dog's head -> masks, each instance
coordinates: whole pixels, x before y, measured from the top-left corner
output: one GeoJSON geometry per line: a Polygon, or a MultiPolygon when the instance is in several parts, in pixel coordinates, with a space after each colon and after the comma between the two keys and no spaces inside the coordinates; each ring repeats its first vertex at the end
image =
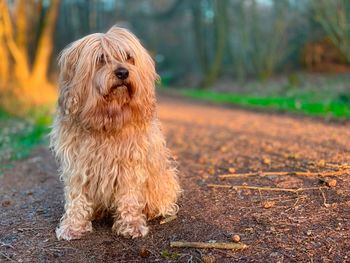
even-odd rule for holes
{"type": "Polygon", "coordinates": [[[86,128],[98,131],[105,131],[119,129],[128,123],[138,124],[146,122],[152,118],[155,108],[154,82],[158,77],[153,60],[134,35],[125,29],[116,27],[112,27],[106,34],[100,33],[92,34],[74,42],[62,51],[59,59],[60,73],[60,85],[59,106],[61,113],[64,117],[78,122],[86,128]]]}

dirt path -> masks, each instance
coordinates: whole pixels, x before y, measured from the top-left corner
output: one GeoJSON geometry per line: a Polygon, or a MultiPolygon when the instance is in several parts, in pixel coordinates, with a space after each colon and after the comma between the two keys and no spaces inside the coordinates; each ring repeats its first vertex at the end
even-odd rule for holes
{"type": "Polygon", "coordinates": [[[265,171],[323,171],[337,169],[326,164],[350,163],[350,125],[329,124],[316,120],[228,109],[184,102],[179,99],[161,98],[159,113],[169,145],[178,160],[184,194],[180,202],[181,209],[176,220],[161,226],[158,219],[150,222],[151,232],[145,239],[129,240],[111,234],[109,220],[94,223],[94,232],[77,241],[56,241],[54,230],[63,211],[62,187],[57,177],[56,166],[51,154],[44,148],[37,149],[29,159],[17,163],[14,168],[0,178],[0,207],[1,211],[0,232],[0,262],[182,262],[200,262],[211,255],[218,262],[350,262],[350,174],[336,177],[337,187],[294,193],[250,190],[210,189],[206,185],[210,183],[247,185],[292,188],[322,186],[317,177],[279,176],[258,176],[232,179],[223,182],[218,179],[218,175],[224,174],[233,168],[238,172],[265,171]],[[240,235],[242,242],[248,245],[248,249],[237,252],[217,250],[171,249],[168,242],[176,240],[229,242],[232,234],[240,235]],[[263,208],[265,201],[270,201],[271,209],[263,208]],[[149,252],[140,253],[141,249],[149,252]]]}

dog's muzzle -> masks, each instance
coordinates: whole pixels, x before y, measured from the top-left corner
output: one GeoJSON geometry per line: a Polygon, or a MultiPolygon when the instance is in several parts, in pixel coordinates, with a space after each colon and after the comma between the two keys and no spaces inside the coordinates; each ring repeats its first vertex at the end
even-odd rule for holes
{"type": "Polygon", "coordinates": [[[128,96],[131,100],[133,94],[133,90],[130,84],[125,82],[122,83],[113,85],[109,90],[107,94],[103,97],[108,100],[115,98],[128,96]]]}

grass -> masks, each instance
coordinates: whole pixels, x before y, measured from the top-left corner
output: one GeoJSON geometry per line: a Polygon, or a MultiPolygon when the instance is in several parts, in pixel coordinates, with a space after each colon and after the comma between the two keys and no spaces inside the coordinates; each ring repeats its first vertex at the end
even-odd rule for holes
{"type": "Polygon", "coordinates": [[[0,173],[2,173],[6,168],[11,167],[11,161],[22,159],[28,157],[34,147],[46,142],[46,134],[48,133],[49,129],[50,118],[45,115],[41,115],[37,114],[35,120],[30,121],[22,118],[15,117],[0,109],[0,173]]]}
{"type": "Polygon", "coordinates": [[[302,113],[307,115],[316,116],[340,118],[350,118],[350,94],[349,87],[350,79],[348,75],[345,77],[321,77],[314,79],[305,78],[294,83],[288,79],[284,82],[280,81],[261,83],[251,83],[239,89],[234,87],[223,90],[189,89],[179,89],[178,92],[185,96],[200,100],[223,104],[233,104],[255,109],[264,108],[302,113]]]}
{"type": "Polygon", "coordinates": [[[181,90],[180,94],[193,98],[212,102],[238,105],[255,108],[269,108],[294,112],[301,112],[309,115],[320,116],[345,117],[350,119],[350,104],[340,101],[319,101],[315,100],[311,97],[267,97],[251,96],[228,93],[222,93],[213,91],[203,90],[185,89],[187,90],[181,90]]]}

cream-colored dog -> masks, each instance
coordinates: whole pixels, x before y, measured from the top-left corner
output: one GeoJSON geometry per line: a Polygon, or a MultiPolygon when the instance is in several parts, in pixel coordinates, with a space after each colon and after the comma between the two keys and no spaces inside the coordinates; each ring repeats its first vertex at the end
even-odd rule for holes
{"type": "Polygon", "coordinates": [[[144,236],[148,233],[146,220],[159,216],[174,215],[178,209],[176,202],[180,190],[175,167],[165,143],[156,114],[155,81],[158,76],[155,70],[154,62],[135,36],[124,28],[112,27],[106,34],[98,33],[89,35],[73,43],[63,50],[59,60],[60,72],[58,109],[51,134],[51,146],[59,160],[61,177],[64,182],[65,198],[65,212],[56,231],[58,239],[79,239],[84,233],[92,231],[92,220],[108,212],[114,217],[113,232],[132,238],[144,236]]]}

